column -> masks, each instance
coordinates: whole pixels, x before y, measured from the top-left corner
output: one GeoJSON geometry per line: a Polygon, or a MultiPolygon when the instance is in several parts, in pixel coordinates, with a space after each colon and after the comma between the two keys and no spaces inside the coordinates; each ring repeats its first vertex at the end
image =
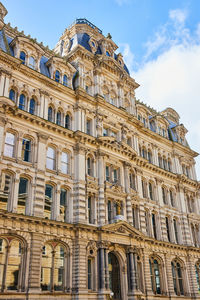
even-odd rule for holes
{"type": "Polygon", "coordinates": [[[32,237],[30,252],[30,258],[29,273],[28,288],[29,292],[34,293],[39,293],[40,291],[40,284],[41,268],[41,264],[42,248],[44,241],[44,237],[42,234],[32,233],[31,237],[32,237]]]}
{"type": "Polygon", "coordinates": [[[98,177],[99,192],[98,197],[98,205],[99,209],[98,214],[99,215],[98,217],[100,225],[106,224],[105,223],[105,217],[106,211],[105,213],[105,208],[106,202],[105,204],[104,186],[104,176],[105,172],[104,167],[104,155],[106,155],[102,152],[98,151],[97,157],[97,161],[98,169],[97,167],[98,177]]]}
{"type": "Polygon", "coordinates": [[[123,84],[120,80],[117,84],[118,86],[118,106],[120,107],[124,107],[123,103],[124,97],[123,84]]]}
{"type": "Polygon", "coordinates": [[[11,205],[10,210],[11,212],[15,212],[16,214],[17,210],[18,198],[19,182],[20,178],[19,177],[19,173],[16,173],[16,177],[14,179],[14,187],[12,195],[11,205]]]}
{"type": "Polygon", "coordinates": [[[129,169],[131,166],[130,164],[126,163],[124,163],[124,176],[125,190],[126,194],[127,192],[126,201],[126,208],[127,222],[133,224],[132,208],[131,204],[130,191],[130,186],[129,173],[129,169]]]}
{"type": "Polygon", "coordinates": [[[4,145],[4,129],[6,121],[4,117],[5,116],[0,116],[0,154],[3,155],[4,145]]]}
{"type": "Polygon", "coordinates": [[[0,96],[3,96],[8,97],[9,95],[9,83],[11,75],[11,73],[6,70],[1,68],[0,75],[0,96]]]}
{"type": "Polygon", "coordinates": [[[74,217],[74,222],[86,223],[86,216],[85,185],[85,154],[86,150],[84,145],[79,141],[77,141],[77,143],[74,149],[74,153],[75,173],[75,181],[73,191],[73,195],[74,199],[73,203],[74,217]]]}
{"type": "Polygon", "coordinates": [[[39,90],[40,94],[40,112],[39,110],[38,114],[41,118],[48,119],[48,99],[49,95],[46,91],[42,90],[39,90]]]}
{"type": "Polygon", "coordinates": [[[171,258],[169,254],[165,254],[165,262],[166,272],[167,280],[166,285],[168,288],[168,290],[169,296],[173,296],[175,295],[173,282],[172,273],[171,262],[171,258]]]}
{"type": "Polygon", "coordinates": [[[95,68],[93,75],[94,73],[94,95],[98,94],[101,95],[101,89],[100,91],[101,87],[100,84],[101,70],[100,70],[96,68],[96,70],[95,68]]]}

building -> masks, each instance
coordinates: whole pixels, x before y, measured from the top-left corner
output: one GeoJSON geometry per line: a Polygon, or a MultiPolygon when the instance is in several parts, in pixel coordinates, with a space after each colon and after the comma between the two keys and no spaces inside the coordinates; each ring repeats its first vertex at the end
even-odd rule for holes
{"type": "Polygon", "coordinates": [[[194,159],[198,154],[190,149],[185,137],[187,130],[179,121],[179,114],[171,108],[158,112],[135,99],[135,89],[140,86],[130,76],[121,54],[114,54],[117,47],[109,34],[106,38],[98,28],[85,19],[78,19],[65,30],[53,51],[29,36],[4,23],[4,18],[7,13],[6,8],[0,4],[0,187],[0,299],[30,299],[34,300],[73,299],[111,299],[120,300],[145,299],[199,299],[200,281],[200,205],[199,184],[196,177],[194,159]]]}

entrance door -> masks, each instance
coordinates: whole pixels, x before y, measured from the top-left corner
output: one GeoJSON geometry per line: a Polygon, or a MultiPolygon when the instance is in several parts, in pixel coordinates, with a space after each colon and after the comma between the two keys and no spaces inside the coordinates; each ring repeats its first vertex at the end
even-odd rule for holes
{"type": "Polygon", "coordinates": [[[113,299],[116,300],[121,300],[120,280],[120,269],[118,260],[114,253],[112,253],[112,252],[108,254],[109,270],[109,287],[114,294],[113,299]]]}

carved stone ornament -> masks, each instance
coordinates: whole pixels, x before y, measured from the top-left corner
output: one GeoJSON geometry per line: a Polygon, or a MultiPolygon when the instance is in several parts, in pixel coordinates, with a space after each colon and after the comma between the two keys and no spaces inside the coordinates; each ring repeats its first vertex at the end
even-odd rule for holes
{"type": "Polygon", "coordinates": [[[96,256],[97,249],[96,242],[94,241],[90,241],[87,246],[87,254],[88,256],[92,256],[92,257],[96,256]]]}

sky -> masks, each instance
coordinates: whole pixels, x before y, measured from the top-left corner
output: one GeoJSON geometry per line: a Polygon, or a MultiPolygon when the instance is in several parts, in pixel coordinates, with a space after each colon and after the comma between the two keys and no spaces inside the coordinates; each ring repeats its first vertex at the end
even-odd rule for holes
{"type": "MultiPolygon", "coordinates": [[[[199,93],[200,83],[200,0],[94,0],[76,0],[72,1],[66,0],[1,0],[8,11],[8,15],[4,18],[6,23],[10,22],[13,27],[17,26],[19,30],[23,30],[27,34],[53,49],[65,29],[77,18],[86,18],[102,30],[104,35],[111,34],[113,40],[119,47],[118,51],[122,53],[131,75],[140,85],[136,92],[136,98],[159,111],[169,107],[174,108],[180,116],[180,121],[188,130],[187,139],[191,148],[200,153],[200,97],[199,93]]],[[[197,157],[196,166],[198,180],[200,180],[200,157],[197,157]]]]}

